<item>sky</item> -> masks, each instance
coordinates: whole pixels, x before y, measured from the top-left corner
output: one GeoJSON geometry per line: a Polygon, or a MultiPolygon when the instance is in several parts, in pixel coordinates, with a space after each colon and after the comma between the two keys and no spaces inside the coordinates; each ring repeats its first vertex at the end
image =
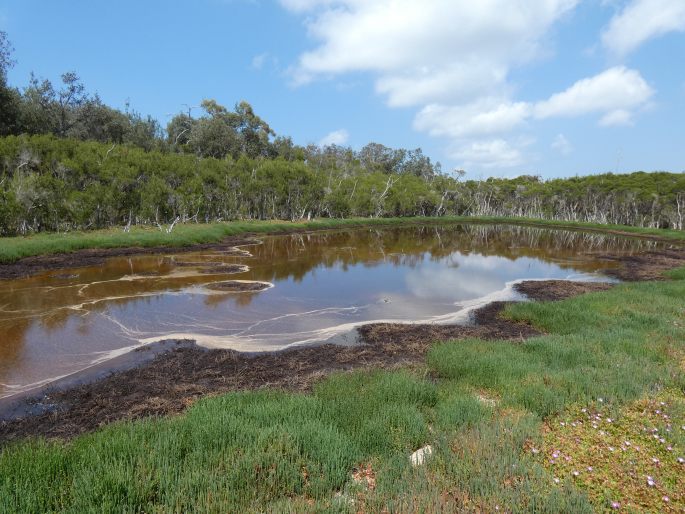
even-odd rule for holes
{"type": "Polygon", "coordinates": [[[504,177],[533,174],[548,178],[606,172],[685,171],[685,0],[311,0],[117,0],[0,0],[0,29],[8,33],[17,63],[9,75],[10,84],[24,88],[32,73],[57,83],[62,72],[76,71],[90,92],[97,92],[106,103],[121,109],[126,105],[158,119],[163,126],[181,109],[200,116],[199,102],[210,97],[227,106],[246,99],[278,134],[291,136],[296,143],[340,144],[358,149],[370,142],[411,149],[420,147],[446,170],[463,169],[469,178],[504,177]]]}

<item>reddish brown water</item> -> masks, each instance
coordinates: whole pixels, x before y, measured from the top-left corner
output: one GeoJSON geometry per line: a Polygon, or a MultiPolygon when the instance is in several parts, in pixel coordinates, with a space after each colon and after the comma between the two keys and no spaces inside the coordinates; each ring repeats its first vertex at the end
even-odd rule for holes
{"type": "Polygon", "coordinates": [[[259,351],[328,340],[341,343],[354,342],[353,327],[368,321],[458,322],[467,320],[468,310],[492,299],[514,298],[510,283],[523,279],[602,279],[601,271],[611,265],[597,257],[604,253],[631,253],[654,247],[656,243],[588,233],[504,226],[453,225],[443,226],[350,230],[266,237],[231,254],[212,252],[113,258],[102,266],[49,272],[31,278],[0,282],[0,396],[6,396],[82,369],[143,344],[166,339],[192,339],[207,347],[259,351]],[[274,286],[260,292],[226,292],[212,289],[212,284],[227,280],[262,281],[274,286]],[[237,273],[224,273],[221,264],[244,265],[237,273]]]}

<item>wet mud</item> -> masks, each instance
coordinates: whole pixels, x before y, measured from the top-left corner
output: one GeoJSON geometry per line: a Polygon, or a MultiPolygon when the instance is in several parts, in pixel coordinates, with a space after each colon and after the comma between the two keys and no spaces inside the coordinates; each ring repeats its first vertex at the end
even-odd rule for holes
{"type": "MultiPolygon", "coordinates": [[[[95,266],[103,263],[106,259],[114,257],[147,255],[165,253],[181,254],[208,250],[217,251],[224,255],[244,256],[249,253],[238,247],[252,245],[259,242],[256,238],[250,235],[235,237],[229,237],[218,243],[211,243],[180,247],[139,247],[79,250],[74,252],[27,257],[13,263],[5,264],[0,263],[0,279],[14,279],[32,276],[47,271],[95,266]]],[[[196,263],[180,263],[181,266],[194,266],[196,263]]],[[[200,263],[204,265],[213,263],[200,263]]]]}
{"type": "Polygon", "coordinates": [[[221,264],[219,265],[215,265],[209,266],[199,269],[199,273],[204,274],[221,274],[223,275],[228,274],[232,274],[243,273],[249,270],[248,266],[238,265],[229,265],[221,264]]]}
{"type": "Polygon", "coordinates": [[[205,288],[216,291],[227,292],[255,292],[262,291],[273,286],[268,282],[245,281],[224,281],[222,282],[212,283],[205,285],[205,288]]]}
{"type": "Polygon", "coordinates": [[[670,250],[651,251],[632,255],[619,256],[608,255],[602,257],[608,261],[614,261],[619,265],[614,268],[607,270],[605,274],[614,278],[627,282],[638,281],[665,280],[664,272],[674,268],[685,266],[685,250],[681,249],[672,249],[670,250]]]}
{"type": "Polygon", "coordinates": [[[562,300],[585,293],[604,291],[611,288],[612,284],[601,282],[573,282],[561,280],[544,280],[540,281],[526,281],[515,284],[514,289],[519,293],[529,298],[539,301],[557,301],[562,300]]]}

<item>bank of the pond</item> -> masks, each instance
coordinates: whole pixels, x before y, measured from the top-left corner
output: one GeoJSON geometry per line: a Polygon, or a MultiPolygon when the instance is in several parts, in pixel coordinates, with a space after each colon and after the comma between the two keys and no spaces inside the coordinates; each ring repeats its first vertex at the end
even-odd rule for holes
{"type": "Polygon", "coordinates": [[[666,230],[572,222],[502,217],[465,217],[450,216],[440,217],[326,219],[310,221],[289,222],[277,221],[253,221],[206,224],[183,224],[175,226],[171,233],[148,227],[132,227],[129,233],[118,229],[60,234],[41,234],[25,237],[0,238],[0,279],[21,277],[48,270],[94,265],[109,257],[163,252],[172,249],[176,253],[235,246],[252,237],[260,235],[271,235],[322,230],[427,224],[475,223],[523,225],[598,232],[678,243],[685,242],[685,231],[666,230]]]}

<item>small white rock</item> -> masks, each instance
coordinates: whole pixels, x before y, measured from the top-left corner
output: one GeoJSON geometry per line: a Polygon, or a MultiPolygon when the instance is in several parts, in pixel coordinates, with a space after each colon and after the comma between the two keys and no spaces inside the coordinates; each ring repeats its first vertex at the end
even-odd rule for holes
{"type": "Polygon", "coordinates": [[[339,491],[334,494],[334,501],[350,505],[354,505],[356,501],[352,498],[346,493],[344,493],[339,491]]]}
{"type": "Polygon", "coordinates": [[[423,465],[426,459],[431,455],[433,451],[432,446],[426,445],[413,453],[410,457],[410,460],[413,466],[418,466],[423,465]]]}
{"type": "Polygon", "coordinates": [[[477,394],[476,397],[479,402],[490,407],[493,407],[497,405],[497,400],[490,398],[480,394],[477,394]]]}

